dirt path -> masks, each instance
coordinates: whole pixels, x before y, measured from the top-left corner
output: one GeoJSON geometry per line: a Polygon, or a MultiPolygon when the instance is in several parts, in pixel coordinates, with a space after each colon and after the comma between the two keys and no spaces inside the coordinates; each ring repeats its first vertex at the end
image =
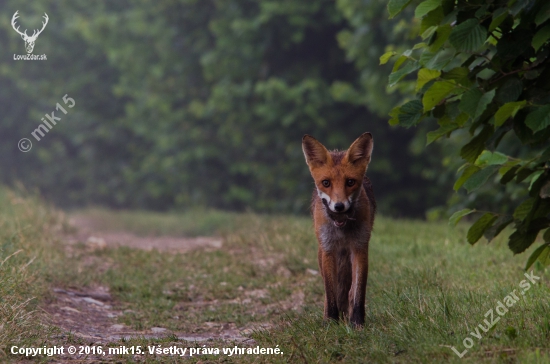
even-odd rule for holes
{"type": "Polygon", "coordinates": [[[204,332],[192,333],[173,332],[161,327],[154,327],[141,331],[132,330],[124,325],[117,323],[117,317],[127,313],[113,308],[114,303],[106,287],[95,287],[97,288],[84,291],[69,290],[58,288],[53,289],[56,299],[48,305],[45,309],[51,317],[52,323],[59,327],[64,331],[72,334],[90,343],[103,344],[123,339],[138,338],[160,338],[168,336],[175,337],[179,340],[197,342],[217,340],[243,342],[248,340],[241,333],[233,323],[208,323],[204,332]]]}
{"type": "Polygon", "coordinates": [[[222,247],[222,239],[214,237],[200,237],[190,238],[163,236],[159,237],[155,236],[141,236],[123,231],[106,231],[101,229],[100,224],[89,217],[81,216],[74,216],[68,222],[77,229],[76,233],[63,238],[67,243],[72,244],[79,242],[85,242],[89,247],[122,246],[127,246],[132,248],[148,250],[156,249],[160,251],[164,251],[183,252],[199,248],[207,248],[218,249],[222,247]]]}
{"type": "MultiPolygon", "coordinates": [[[[142,331],[135,331],[117,322],[117,317],[127,313],[119,310],[107,287],[100,286],[84,290],[53,288],[54,299],[43,308],[52,324],[58,326],[65,333],[74,335],[90,343],[101,344],[135,337],[146,338],[160,338],[168,336],[191,342],[199,342],[217,340],[237,342],[246,342],[251,340],[241,335],[251,330],[246,328],[238,329],[234,323],[207,323],[191,333],[173,332],[161,327],[152,327],[142,331]]],[[[183,252],[198,248],[207,249],[220,249],[223,243],[221,238],[211,237],[184,238],[178,237],[145,237],[122,231],[103,231],[95,220],[80,216],[69,220],[71,225],[76,229],[75,233],[61,237],[67,244],[67,249],[71,250],[71,245],[84,242],[90,250],[116,246],[126,246],[137,249],[183,252]]],[[[102,267],[100,262],[90,261],[100,269],[105,269],[109,267],[102,267]]]]}

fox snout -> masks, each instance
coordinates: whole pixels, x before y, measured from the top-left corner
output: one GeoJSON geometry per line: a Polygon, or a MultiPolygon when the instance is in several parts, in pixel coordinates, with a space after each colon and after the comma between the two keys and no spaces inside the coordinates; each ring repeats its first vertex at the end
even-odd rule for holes
{"type": "Polygon", "coordinates": [[[338,213],[342,213],[348,211],[352,205],[353,201],[351,197],[346,200],[331,199],[329,195],[318,189],[318,194],[326,208],[333,212],[338,213]]]}

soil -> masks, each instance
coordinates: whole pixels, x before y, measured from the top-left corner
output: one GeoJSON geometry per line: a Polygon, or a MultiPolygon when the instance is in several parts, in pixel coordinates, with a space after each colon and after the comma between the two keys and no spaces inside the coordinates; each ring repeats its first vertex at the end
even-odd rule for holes
{"type": "MultiPolygon", "coordinates": [[[[124,314],[112,297],[107,287],[99,286],[93,288],[79,289],[53,288],[52,294],[53,298],[49,303],[42,307],[49,321],[54,325],[60,328],[63,333],[62,338],[71,335],[79,338],[88,344],[99,345],[132,338],[146,338],[155,339],[169,336],[175,339],[196,343],[212,341],[220,341],[253,345],[253,341],[245,336],[254,328],[237,328],[234,323],[207,323],[189,333],[181,332],[174,332],[161,327],[152,327],[142,331],[135,331],[117,322],[117,317],[124,314]]],[[[115,246],[127,246],[137,249],[182,252],[200,248],[205,249],[218,249],[222,247],[223,242],[221,238],[213,237],[204,237],[188,238],[164,236],[160,237],[145,237],[122,231],[102,231],[91,218],[79,217],[70,220],[70,224],[75,228],[74,233],[62,236],[63,241],[67,244],[69,255],[74,244],[84,242],[90,250],[99,249],[115,246]]],[[[108,269],[108,262],[99,262],[90,255],[90,263],[100,270],[108,269]]],[[[203,302],[204,305],[216,304],[216,302],[203,302]]],[[[71,360],[78,359],[72,355],[71,360]]]]}
{"type": "Polygon", "coordinates": [[[156,249],[160,251],[164,251],[183,252],[199,248],[214,249],[218,249],[222,247],[222,239],[217,237],[196,237],[192,238],[182,237],[160,236],[141,236],[123,231],[106,231],[101,229],[99,224],[91,218],[83,216],[76,216],[69,219],[69,223],[76,228],[76,233],[63,238],[67,243],[72,244],[79,242],[85,242],[89,247],[117,246],[127,246],[132,248],[148,250],[156,249]]]}
{"type": "Polygon", "coordinates": [[[155,339],[168,336],[189,342],[220,341],[244,342],[250,340],[241,335],[241,331],[232,323],[209,323],[205,325],[207,329],[202,328],[200,333],[188,333],[174,332],[161,327],[152,327],[147,330],[141,331],[132,330],[124,325],[116,322],[117,317],[123,315],[122,311],[112,308],[117,305],[112,299],[106,287],[99,287],[85,291],[79,291],[54,288],[55,300],[44,308],[49,315],[53,324],[59,327],[65,332],[76,336],[87,342],[98,345],[130,338],[144,338],[155,339]]]}

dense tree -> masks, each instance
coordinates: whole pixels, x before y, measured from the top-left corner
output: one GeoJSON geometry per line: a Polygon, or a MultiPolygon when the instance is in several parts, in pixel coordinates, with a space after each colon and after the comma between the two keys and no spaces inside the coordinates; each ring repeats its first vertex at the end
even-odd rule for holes
{"type": "MultiPolygon", "coordinates": [[[[541,231],[544,242],[529,258],[527,268],[537,259],[548,265],[550,249],[550,143],[550,3],[540,0],[518,1],[514,0],[476,1],[427,1],[420,2],[415,9],[415,17],[420,19],[419,33],[423,40],[411,49],[401,53],[391,51],[380,57],[383,64],[394,56],[398,56],[389,83],[410,83],[405,77],[416,72],[415,89],[417,97],[392,111],[392,123],[410,127],[430,118],[438,120],[439,128],[427,134],[427,143],[446,137],[456,143],[456,136],[467,136],[459,154],[465,163],[459,168],[460,175],[454,186],[455,190],[463,188],[474,194],[487,184],[494,190],[500,190],[500,205],[496,206],[476,194],[470,200],[478,209],[467,208],[456,212],[450,219],[455,224],[461,217],[473,213],[480,215],[468,232],[468,241],[473,245],[484,235],[490,241],[507,226],[513,223],[513,231],[509,239],[509,247],[515,253],[522,253],[533,244],[541,231]]],[[[391,0],[388,6],[391,16],[398,13],[411,1],[403,0],[391,0]]]]}

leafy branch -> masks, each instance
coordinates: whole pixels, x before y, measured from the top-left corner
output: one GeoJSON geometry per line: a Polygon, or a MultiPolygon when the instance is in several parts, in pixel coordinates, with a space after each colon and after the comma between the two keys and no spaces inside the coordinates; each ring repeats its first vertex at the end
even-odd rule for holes
{"type": "MultiPolygon", "coordinates": [[[[470,193],[492,183],[494,188],[504,189],[513,184],[522,191],[518,200],[508,199],[509,211],[492,211],[485,209],[468,208],[455,212],[449,220],[454,227],[464,216],[477,215],[477,219],[470,227],[467,236],[468,243],[475,244],[483,235],[490,241],[512,224],[512,232],[508,239],[509,248],[516,254],[522,253],[534,243],[541,232],[544,243],[528,258],[526,270],[538,259],[545,264],[550,263],[550,148],[547,143],[550,137],[550,70],[546,65],[550,55],[550,13],[542,10],[545,1],[527,2],[497,1],[473,7],[468,2],[440,1],[426,0],[417,5],[414,15],[421,20],[421,34],[426,40],[403,54],[419,53],[415,59],[400,68],[404,58],[390,76],[390,86],[415,82],[416,98],[391,110],[390,124],[413,127],[427,118],[436,118],[441,128],[427,133],[427,145],[442,138],[453,139],[453,132],[463,129],[470,130],[470,138],[461,148],[460,155],[466,162],[454,186],[455,190],[464,189],[470,193]],[[508,138],[506,146],[500,143],[507,134],[513,134],[516,138],[508,138]],[[521,155],[528,155],[537,150],[536,157],[525,160],[521,155]],[[416,81],[411,81],[407,75],[417,73],[416,81]]],[[[392,18],[411,3],[403,0],[389,0],[388,9],[392,18]]],[[[384,54],[380,63],[386,63],[394,55],[384,54]]],[[[474,204],[479,204],[479,197],[474,200],[474,204]]]]}

